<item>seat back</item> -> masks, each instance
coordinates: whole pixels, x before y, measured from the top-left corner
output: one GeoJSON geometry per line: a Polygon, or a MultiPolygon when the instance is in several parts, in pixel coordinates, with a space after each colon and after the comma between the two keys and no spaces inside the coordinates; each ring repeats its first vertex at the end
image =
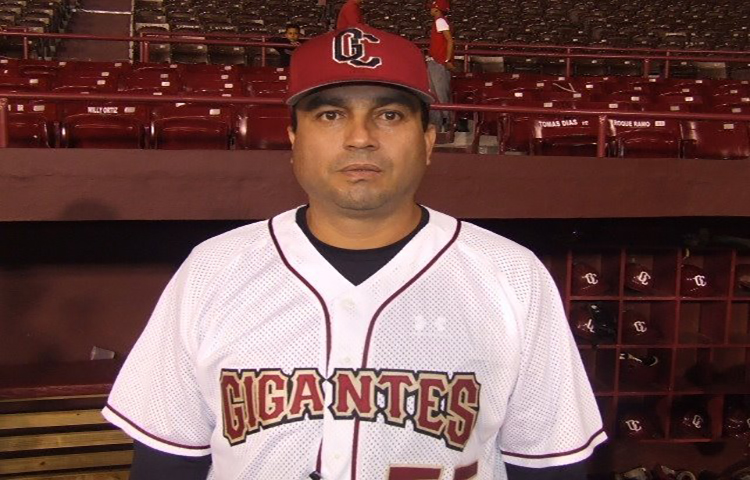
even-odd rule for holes
{"type": "Polygon", "coordinates": [[[291,125],[290,112],[286,106],[273,106],[257,105],[244,108],[238,120],[237,148],[246,149],[291,149],[291,144],[288,137],[287,128],[291,125]]]}
{"type": "Polygon", "coordinates": [[[579,116],[557,116],[542,119],[538,118],[533,121],[533,137],[531,154],[536,155],[571,156],[597,156],[598,123],[591,117],[579,116]]]}
{"type": "Polygon", "coordinates": [[[151,129],[152,145],[158,149],[170,149],[225,150],[230,148],[234,114],[232,107],[215,107],[199,105],[180,105],[161,106],[154,109],[151,129]]]}
{"type": "Polygon", "coordinates": [[[76,102],[64,104],[63,109],[61,127],[61,146],[72,148],[143,148],[147,145],[146,138],[149,114],[147,106],[113,102],[101,103],[76,102]]]}
{"type": "Polygon", "coordinates": [[[618,118],[614,116],[609,119],[607,135],[613,142],[613,155],[618,157],[637,158],[679,158],[682,153],[682,138],[679,121],[672,119],[656,119],[645,116],[641,118],[618,118]]]}
{"type": "Polygon", "coordinates": [[[747,159],[750,155],[750,133],[746,122],[685,121],[682,125],[685,142],[684,154],[686,158],[717,159],[747,159]]]}

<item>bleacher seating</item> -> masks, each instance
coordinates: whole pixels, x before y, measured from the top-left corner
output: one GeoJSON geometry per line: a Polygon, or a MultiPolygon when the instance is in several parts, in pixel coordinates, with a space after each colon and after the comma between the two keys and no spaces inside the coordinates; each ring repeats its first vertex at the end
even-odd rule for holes
{"type": "MultiPolygon", "coordinates": [[[[649,112],[750,113],[750,80],[677,79],[621,77],[573,77],[487,72],[455,74],[453,88],[454,102],[544,109],[597,110],[607,113],[606,152],[608,156],[639,157],[746,158],[749,130],[744,122],[691,122],[653,118],[649,112]],[[618,116],[616,112],[643,112],[637,118],[618,116]],[[708,139],[721,139],[721,147],[711,147],[708,139]],[[736,127],[725,130],[725,123],[736,127]]],[[[77,102],[30,102],[13,102],[10,107],[10,145],[22,147],[112,148],[289,149],[286,129],[289,124],[289,110],[284,106],[203,105],[145,104],[137,105],[132,102],[77,102]]],[[[11,92],[52,92],[133,93],[157,96],[172,95],[242,98],[282,98],[286,94],[287,78],[285,69],[236,65],[81,62],[26,61],[9,59],[0,64],[0,89],[11,92]]],[[[473,151],[483,135],[495,136],[501,153],[549,155],[595,155],[597,121],[593,115],[576,129],[549,126],[551,115],[543,114],[482,112],[456,115],[456,121],[474,120],[473,151]]],[[[561,119],[584,118],[579,115],[557,117],[561,119]]]]}

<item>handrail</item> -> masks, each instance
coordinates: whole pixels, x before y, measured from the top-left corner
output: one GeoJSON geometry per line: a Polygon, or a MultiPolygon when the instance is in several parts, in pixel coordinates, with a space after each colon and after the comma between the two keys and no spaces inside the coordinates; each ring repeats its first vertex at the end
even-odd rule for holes
{"type": "MultiPolygon", "coordinates": [[[[668,78],[670,71],[670,63],[677,60],[686,61],[721,62],[750,62],[749,52],[722,50],[683,50],[627,48],[609,47],[503,44],[495,44],[484,42],[456,42],[465,48],[455,50],[455,53],[467,56],[463,69],[468,72],[471,56],[548,57],[555,58],[564,57],[566,61],[565,75],[570,76],[572,72],[572,58],[616,59],[643,60],[643,75],[648,76],[651,61],[664,60],[664,76],[668,78]],[[492,47],[497,49],[490,50],[485,47],[492,47]],[[565,51],[556,52],[557,48],[565,51]],[[554,50],[545,52],[541,50],[554,50]]],[[[25,31],[10,31],[0,29],[0,36],[21,37],[24,43],[24,58],[28,58],[28,39],[33,38],[42,38],[138,42],[141,46],[142,61],[148,61],[148,44],[154,43],[200,44],[209,45],[250,46],[261,47],[262,65],[266,64],[266,48],[289,47],[287,43],[274,43],[266,41],[267,35],[260,35],[258,40],[254,34],[244,34],[196,32],[143,32],[138,36],[111,36],[63,33],[40,33],[25,31]]],[[[415,42],[423,47],[427,42],[415,42]]]]}
{"type": "MultiPolygon", "coordinates": [[[[750,115],[714,113],[666,112],[632,111],[623,111],[613,112],[609,110],[557,108],[547,108],[495,105],[451,104],[437,104],[432,106],[435,110],[503,113],[522,113],[548,116],[561,115],[594,117],[598,119],[597,142],[597,157],[604,157],[606,145],[606,123],[610,116],[627,118],[679,119],[750,122],[750,115]]],[[[283,105],[284,101],[280,98],[241,97],[218,97],[169,95],[159,96],[136,94],[103,94],[99,93],[87,94],[55,93],[20,93],[0,92],[0,148],[8,148],[8,99],[92,101],[130,101],[146,103],[188,103],[246,105],[283,105]]]]}

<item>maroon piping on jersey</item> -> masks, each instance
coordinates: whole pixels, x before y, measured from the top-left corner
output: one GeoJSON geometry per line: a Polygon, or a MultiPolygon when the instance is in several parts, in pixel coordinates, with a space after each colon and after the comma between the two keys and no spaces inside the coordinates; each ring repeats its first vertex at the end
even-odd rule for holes
{"type": "Polygon", "coordinates": [[[210,445],[200,446],[195,446],[185,445],[163,439],[148,432],[139,426],[127,417],[122,414],[108,403],[106,403],[106,408],[126,422],[135,429],[146,436],[166,445],[192,450],[205,450],[210,448],[210,445]]]}
{"type": "Polygon", "coordinates": [[[274,231],[273,224],[273,219],[269,219],[268,223],[270,235],[275,246],[283,263],[317,298],[322,308],[325,320],[326,332],[326,363],[325,368],[327,373],[327,371],[330,359],[331,349],[331,328],[329,311],[321,295],[298,271],[293,268],[286,258],[281,248],[274,231]]]}
{"type": "MultiPolygon", "coordinates": [[[[316,296],[322,308],[325,320],[326,334],[326,356],[325,371],[327,372],[330,359],[332,344],[331,337],[332,339],[330,316],[328,309],[321,295],[297,270],[293,268],[284,255],[274,231],[273,224],[273,218],[268,220],[269,231],[270,235],[280,257],[285,266],[316,296]]],[[[320,472],[322,464],[322,441],[321,439],[316,464],[316,470],[320,472]]]]}
{"type": "Polygon", "coordinates": [[[502,455],[511,456],[519,458],[532,459],[539,459],[559,457],[571,455],[579,452],[589,447],[596,437],[605,432],[603,428],[593,434],[585,444],[578,448],[568,451],[549,454],[537,455],[522,454],[503,451],[501,451],[502,455]]]}
{"type": "MultiPolygon", "coordinates": [[[[402,293],[418,280],[421,276],[431,268],[453,244],[456,240],[461,230],[462,222],[458,220],[455,231],[452,237],[444,247],[421,270],[394,293],[378,308],[370,322],[365,342],[361,369],[367,368],[370,345],[372,336],[376,322],[383,310],[402,293]]],[[[356,480],[359,430],[360,420],[355,419],[351,475],[352,480],[356,480]]]]}

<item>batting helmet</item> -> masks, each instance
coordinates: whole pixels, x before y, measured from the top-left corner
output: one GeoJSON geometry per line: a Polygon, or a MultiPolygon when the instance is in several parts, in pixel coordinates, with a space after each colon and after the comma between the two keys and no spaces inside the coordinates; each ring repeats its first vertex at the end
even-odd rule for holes
{"type": "Polygon", "coordinates": [[[627,352],[622,352],[619,357],[620,359],[620,367],[621,377],[624,382],[640,385],[647,385],[656,382],[658,376],[660,359],[655,355],[638,356],[627,352]]]}
{"type": "Polygon", "coordinates": [[[724,418],[723,427],[723,432],[724,436],[739,438],[746,436],[750,433],[750,414],[747,409],[739,407],[732,407],[728,409],[724,418]]]}
{"type": "Polygon", "coordinates": [[[653,292],[653,274],[651,270],[640,264],[634,262],[630,262],[625,267],[625,286],[629,289],[641,293],[649,294],[653,292]]]}
{"type": "Polygon", "coordinates": [[[710,296],[713,292],[713,285],[705,271],[701,268],[694,265],[686,264],[682,264],[680,283],[682,296],[697,297],[703,297],[710,296]]]}
{"type": "Polygon", "coordinates": [[[675,432],[676,436],[688,438],[706,438],[710,437],[710,424],[708,415],[701,409],[692,408],[685,410],[679,421],[675,426],[675,432]]]}
{"type": "Polygon", "coordinates": [[[741,288],[748,290],[750,290],[750,264],[738,264],[735,270],[736,280],[736,284],[741,288]]]}
{"type": "Polygon", "coordinates": [[[659,430],[651,418],[640,412],[629,412],[619,417],[619,430],[620,436],[633,439],[649,439],[658,438],[662,436],[659,430]]]}
{"type": "Polygon", "coordinates": [[[571,322],[574,335],[593,344],[608,343],[614,343],[617,337],[616,322],[615,316],[609,311],[596,303],[588,304],[577,306],[571,311],[571,322]]]}
{"type": "Polygon", "coordinates": [[[578,262],[573,265],[572,293],[575,295],[600,295],[606,292],[608,288],[607,282],[602,279],[600,273],[590,265],[582,262],[578,262]]]}
{"type": "Polygon", "coordinates": [[[661,338],[661,334],[651,321],[639,312],[632,310],[625,310],[622,315],[622,342],[628,344],[649,344],[658,342],[661,338]]]}

